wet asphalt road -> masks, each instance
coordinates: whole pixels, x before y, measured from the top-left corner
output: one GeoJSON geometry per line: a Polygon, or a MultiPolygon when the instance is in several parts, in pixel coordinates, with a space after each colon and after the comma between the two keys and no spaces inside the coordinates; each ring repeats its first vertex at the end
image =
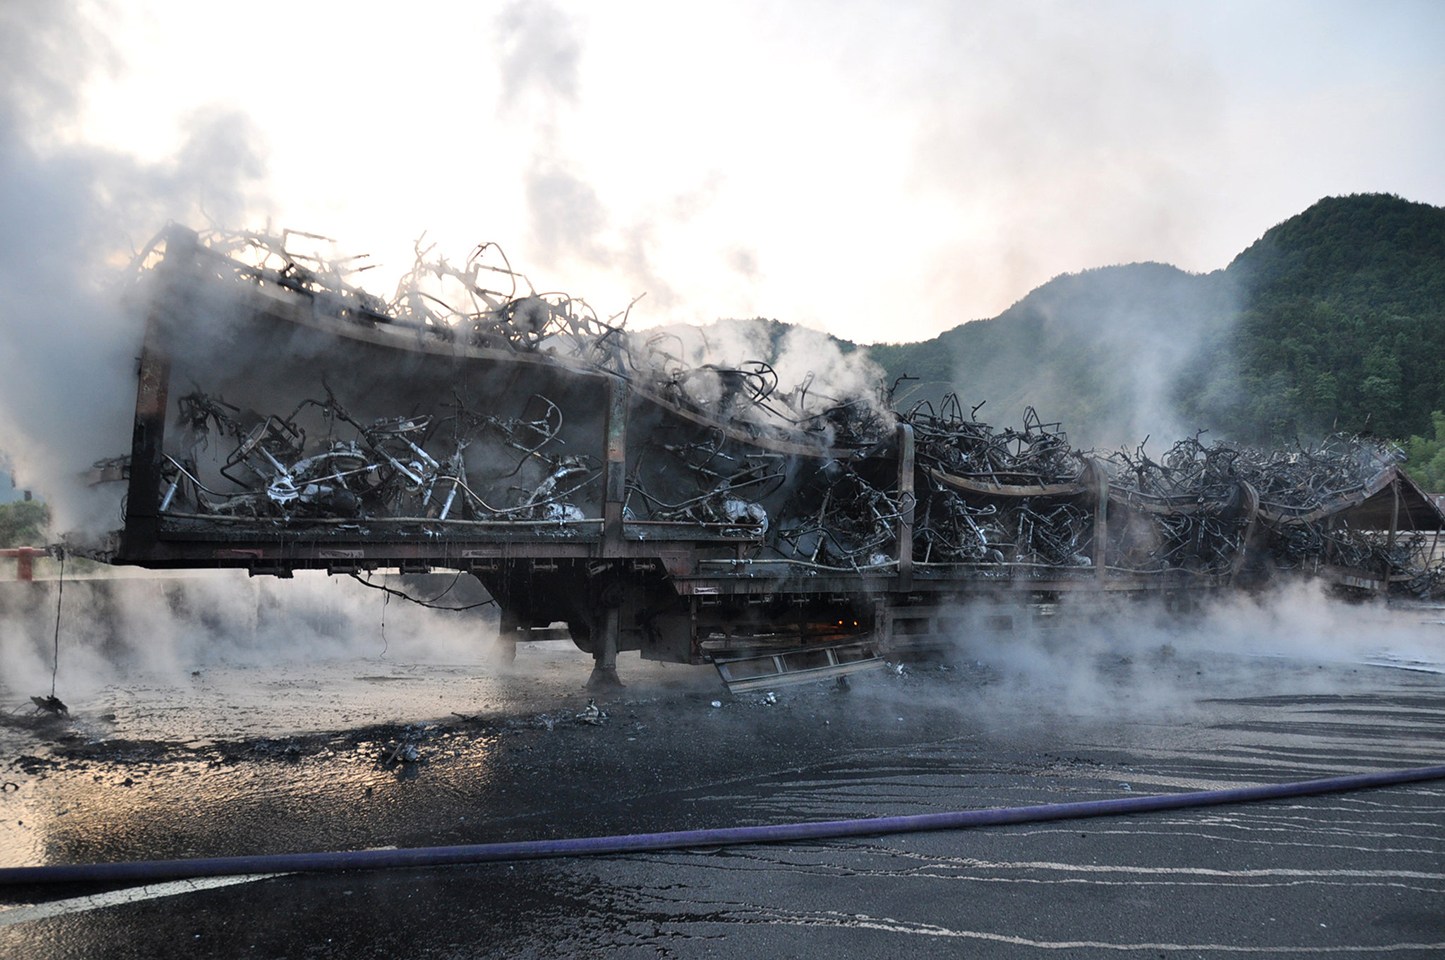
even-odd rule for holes
{"type": "MultiPolygon", "coordinates": [[[[486,842],[934,812],[1229,787],[1445,763],[1445,678],[1431,662],[1370,666],[1349,658],[1266,657],[1155,646],[1093,651],[1064,684],[1046,656],[1024,683],[1020,665],[967,658],[857,679],[848,693],[821,686],[728,698],[706,674],[623,661],[629,687],[598,701],[609,717],[598,727],[578,722],[588,661],[550,646],[521,652],[516,670],[476,687],[462,666],[339,663],[282,679],[252,675],[253,685],[316,697],[315,721],[278,736],[207,737],[190,728],[167,738],[160,704],[178,696],[159,688],[122,698],[101,718],[64,724],[12,719],[3,738],[0,865],[486,842]],[[391,723],[327,724],[349,697],[401,688],[391,723]]],[[[1445,781],[1326,797],[1115,818],[799,844],[507,864],[105,888],[0,889],[0,957],[533,957],[1144,956],[1445,955],[1445,781]]]]}

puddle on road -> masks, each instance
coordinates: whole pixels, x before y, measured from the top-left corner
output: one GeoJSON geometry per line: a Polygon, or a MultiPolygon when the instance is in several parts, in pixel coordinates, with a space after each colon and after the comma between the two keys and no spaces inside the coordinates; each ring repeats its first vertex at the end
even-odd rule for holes
{"type": "MultiPolygon", "coordinates": [[[[520,646],[515,663],[504,666],[488,658],[467,662],[415,662],[339,659],[256,665],[210,664],[180,676],[138,673],[122,682],[110,682],[78,700],[67,693],[63,673],[58,692],[71,710],[70,735],[88,741],[115,739],[195,744],[293,735],[391,723],[406,723],[448,718],[454,715],[485,716],[554,709],[561,705],[585,706],[591,660],[566,641],[548,641],[520,646]]],[[[641,689],[717,691],[719,685],[706,671],[644,662],[634,656],[621,658],[621,667],[631,686],[641,689]]],[[[40,718],[25,706],[24,691],[8,690],[0,680],[0,701],[6,705],[9,723],[0,723],[0,757],[20,748],[40,718]]]]}
{"type": "MultiPolygon", "coordinates": [[[[482,655],[470,660],[356,656],[270,662],[223,663],[214,650],[191,664],[109,664],[99,677],[74,678],[75,668],[63,660],[56,691],[71,710],[68,719],[31,712],[27,690],[10,689],[6,673],[0,684],[0,866],[116,859],[117,852],[154,857],[215,854],[207,833],[264,835],[269,849],[305,850],[376,845],[376,835],[403,835],[425,822],[407,782],[425,770],[428,788],[442,792],[489,791],[499,731],[532,731],[568,722],[587,705],[591,659],[567,641],[545,641],[520,646],[513,664],[482,655]]],[[[707,671],[643,662],[634,654],[619,658],[629,697],[716,697],[721,686],[707,671]]],[[[409,652],[393,640],[393,654],[409,652]]]]}

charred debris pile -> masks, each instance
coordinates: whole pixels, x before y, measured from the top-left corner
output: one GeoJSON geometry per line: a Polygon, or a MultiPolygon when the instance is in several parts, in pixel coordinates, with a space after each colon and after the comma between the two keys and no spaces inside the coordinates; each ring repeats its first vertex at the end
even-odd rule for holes
{"type": "Polygon", "coordinates": [[[1268,452],[1189,437],[1153,460],[1142,447],[1105,454],[1073,449],[1062,430],[1028,410],[1019,429],[991,427],[953,396],[900,409],[861,356],[847,389],[806,376],[790,385],[768,359],[718,363],[695,332],[629,331],[626,312],[604,318],[576,296],[538,292],[489,244],[458,266],[422,250],[390,300],[374,296],[352,282],[360,263],[297,254],[297,234],[216,233],[193,237],[185,266],[172,256],[175,233],[154,243],[139,260],[143,281],[188,291],[192,312],[247,298],[304,312],[309,330],[324,328],[366,346],[331,351],[314,338],[287,344],[280,354],[236,360],[240,337],[186,337],[197,344],[178,350],[154,498],[159,519],[194,536],[207,531],[311,531],[320,536],[583,538],[600,534],[612,502],[633,540],[689,537],[722,545],[728,564],[774,564],[807,572],[949,571],[972,578],[1091,577],[1110,571],[1223,578],[1336,568],[1367,572],[1381,584],[1422,594],[1435,589],[1442,571],[1433,551],[1440,513],[1400,470],[1401,452],[1374,437],[1335,436],[1318,444],[1268,452]],[[612,393],[583,389],[601,381],[624,385],[626,446],[605,408],[612,393]]]}

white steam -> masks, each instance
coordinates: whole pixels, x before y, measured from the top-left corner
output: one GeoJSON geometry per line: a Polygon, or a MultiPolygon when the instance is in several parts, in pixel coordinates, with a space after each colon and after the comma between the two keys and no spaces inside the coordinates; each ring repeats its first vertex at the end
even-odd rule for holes
{"type": "MultiPolygon", "coordinates": [[[[768,364],[777,377],[777,389],[769,404],[785,416],[803,419],[799,425],[807,429],[818,425],[806,419],[838,404],[852,403],[887,422],[891,419],[882,396],[886,374],[864,350],[844,351],[837,340],[822,332],[804,327],[785,327],[762,319],[721,321],[704,327],[672,326],[643,331],[634,336],[633,357],[661,380],[678,370],[700,371],[707,365],[734,369],[756,360],[768,364]]],[[[716,402],[719,385],[696,373],[686,383],[686,392],[703,404],[716,402]]],[[[761,408],[747,406],[733,413],[777,426],[787,425],[761,408]]]]}
{"type": "MultiPolygon", "coordinates": [[[[497,20],[500,80],[499,118],[517,124],[522,134],[511,144],[531,154],[521,175],[532,259],[556,276],[594,267],[636,296],[645,294],[651,311],[664,311],[683,306],[680,296],[657,263],[667,236],[686,226],[714,202],[719,174],[704,171],[699,181],[661,193],[650,190],[647,201],[621,204],[606,199],[605,191],[589,173],[588,153],[626,149],[626,144],[590,143],[578,132],[588,107],[583,101],[581,76],[585,54],[581,27],[560,7],[550,2],[513,2],[497,20]]],[[[756,256],[745,249],[729,266],[756,262],[756,256]]]]}
{"type": "MultiPolygon", "coordinates": [[[[302,572],[290,581],[248,577],[243,571],[200,571],[189,574],[113,576],[97,580],[68,580],[59,603],[58,670],[55,644],[56,582],[3,584],[8,602],[0,603],[0,651],[6,699],[48,692],[55,669],[57,694],[76,707],[90,702],[108,686],[122,682],[174,682],[211,667],[294,664],[299,674],[320,661],[372,659],[397,663],[476,662],[488,652],[496,634],[495,614],[487,607],[457,612],[431,610],[362,586],[349,578],[302,572]]],[[[394,589],[406,589],[398,577],[376,579],[394,589]]],[[[439,605],[464,605],[448,598],[439,605]]]]}
{"type": "Polygon", "coordinates": [[[264,169],[250,120],[235,112],[213,111],[193,116],[176,155],[155,164],[69,140],[66,135],[78,115],[87,83],[104,81],[95,71],[115,60],[105,43],[102,10],[47,3],[11,3],[0,6],[0,291],[0,447],[12,461],[17,485],[41,491],[53,508],[57,530],[118,527],[118,491],[87,488],[83,475],[94,461],[127,452],[135,393],[134,368],[143,325],[124,302],[123,267],[136,248],[169,219],[199,222],[206,216],[235,221],[250,213],[264,169]]]}
{"type": "Polygon", "coordinates": [[[1229,336],[1238,315],[1240,298],[1235,284],[1223,274],[1193,275],[1163,264],[1147,263],[1098,269],[1054,278],[994,319],[964,326],[938,345],[954,350],[952,379],[969,405],[987,400],[984,418],[1011,419],[1026,406],[1034,406],[1046,421],[1062,421],[1075,447],[1132,448],[1147,437],[1164,446],[1201,429],[1210,429],[1212,439],[1227,439],[1227,424],[1199,422],[1196,415],[1181,409],[1175,399],[1200,389],[1205,380],[1230,384],[1229,371],[1207,370],[1205,363],[1230,363],[1229,336]]]}
{"type": "Polygon", "coordinates": [[[1207,699],[1340,690],[1348,677],[1364,684],[1376,664],[1411,665],[1445,672],[1445,628],[1422,608],[1398,608],[1379,603],[1352,604],[1330,598],[1318,582],[1295,582],[1262,596],[1238,592],[1214,599],[1195,612],[1176,616],[1146,605],[1114,607],[1090,623],[1060,616],[1057,625],[1042,626],[1015,615],[1012,630],[997,629],[1003,609],[979,609],[957,639],[954,655],[981,678],[975,706],[979,716],[1005,723],[1105,721],[1111,718],[1179,717],[1205,712],[1207,699]]]}

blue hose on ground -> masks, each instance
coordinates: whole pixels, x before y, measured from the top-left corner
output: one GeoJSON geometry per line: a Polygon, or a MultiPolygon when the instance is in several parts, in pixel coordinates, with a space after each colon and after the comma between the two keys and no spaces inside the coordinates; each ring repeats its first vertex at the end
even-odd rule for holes
{"type": "Polygon", "coordinates": [[[113,863],[0,868],[0,885],[76,882],[165,881],[202,877],[452,865],[548,858],[619,854],[749,844],[807,841],[986,826],[1043,822],[1282,799],[1396,785],[1445,778],[1445,765],[1251,787],[1030,806],[876,818],[626,835],[401,849],[279,854],[113,863]]]}

